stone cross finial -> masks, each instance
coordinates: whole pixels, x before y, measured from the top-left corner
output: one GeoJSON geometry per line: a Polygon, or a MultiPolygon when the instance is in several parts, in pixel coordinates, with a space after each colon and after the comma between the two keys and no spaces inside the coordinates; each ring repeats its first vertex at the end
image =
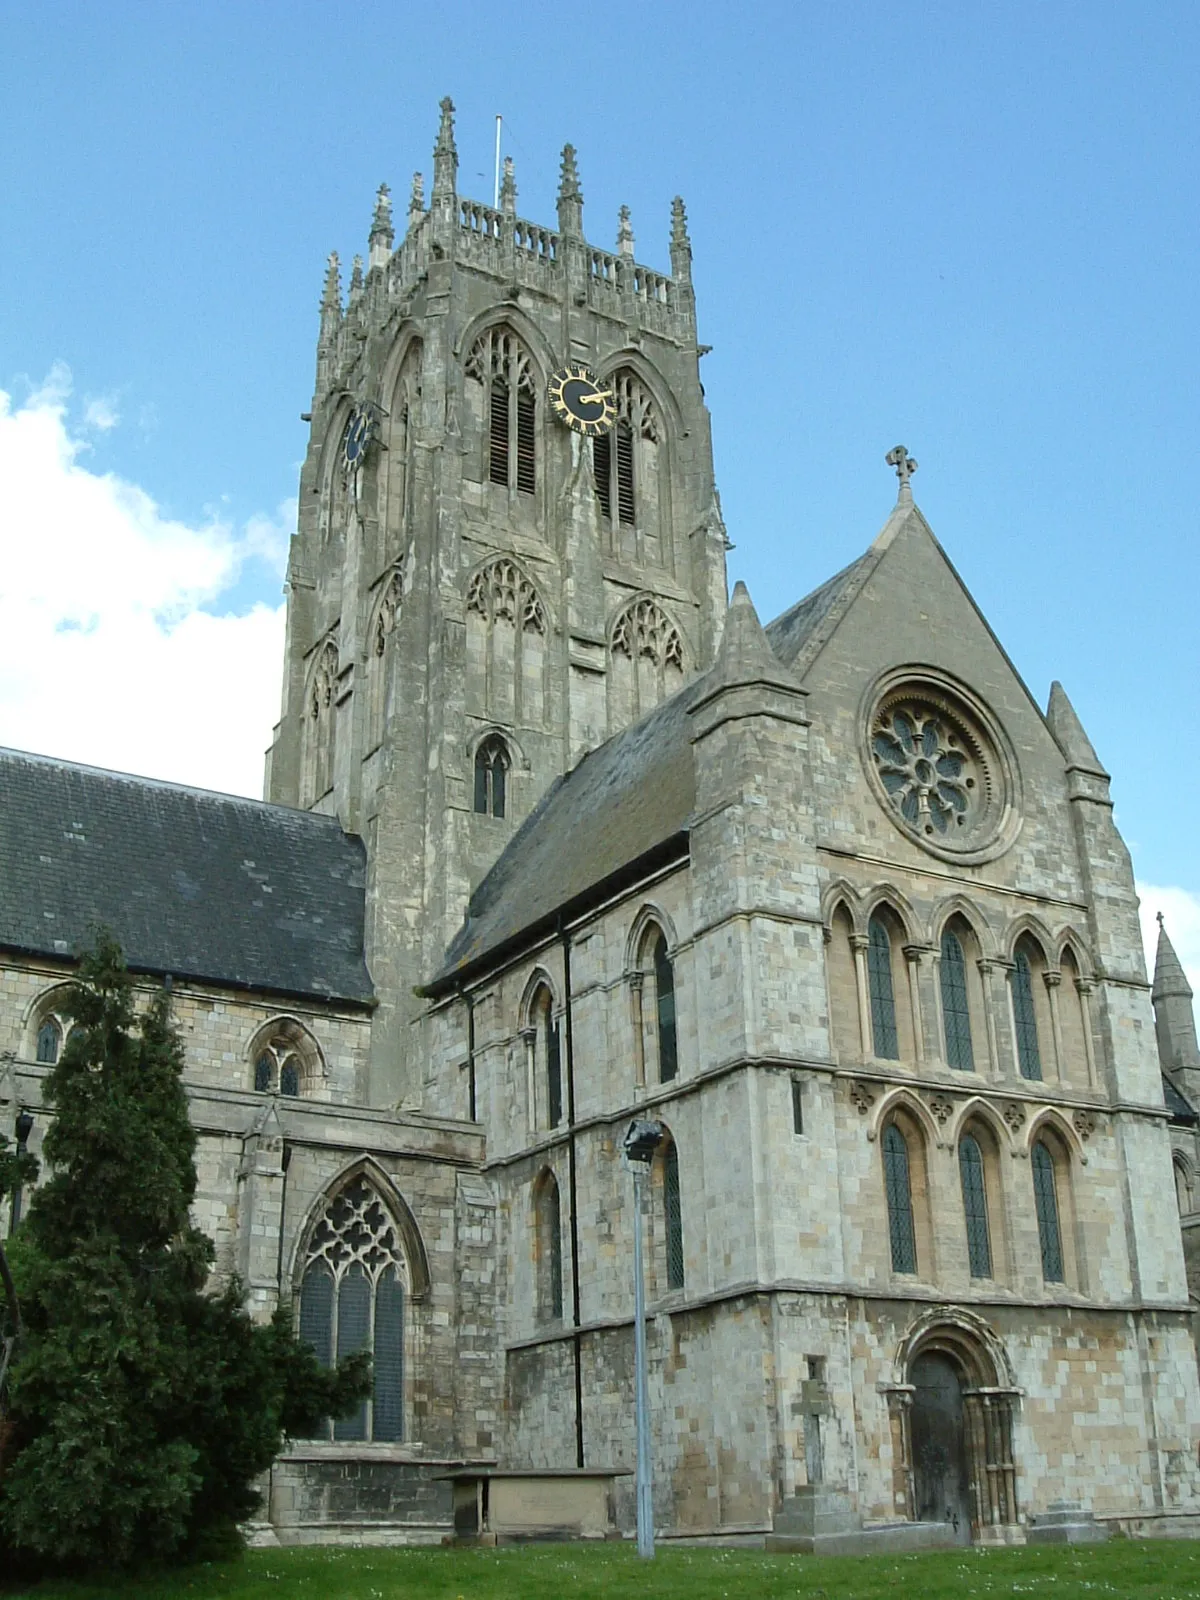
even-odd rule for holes
{"type": "Polygon", "coordinates": [[[1164,916],[1160,909],[1156,914],[1157,923],[1160,929],[1162,929],[1164,925],[1164,916]]]}
{"type": "Polygon", "coordinates": [[[887,453],[885,460],[888,465],[894,467],[899,481],[899,498],[911,498],[910,477],[918,469],[918,462],[908,454],[906,447],[898,445],[887,453]]]}

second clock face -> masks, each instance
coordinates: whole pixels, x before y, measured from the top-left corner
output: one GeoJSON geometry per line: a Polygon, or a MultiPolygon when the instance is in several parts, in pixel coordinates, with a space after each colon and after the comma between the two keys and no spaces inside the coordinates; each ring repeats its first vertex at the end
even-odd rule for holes
{"type": "Polygon", "coordinates": [[[612,390],[605,385],[583,364],[571,363],[555,372],[549,382],[548,397],[552,412],[567,426],[584,435],[595,436],[610,431],[616,419],[616,403],[612,390]]]}

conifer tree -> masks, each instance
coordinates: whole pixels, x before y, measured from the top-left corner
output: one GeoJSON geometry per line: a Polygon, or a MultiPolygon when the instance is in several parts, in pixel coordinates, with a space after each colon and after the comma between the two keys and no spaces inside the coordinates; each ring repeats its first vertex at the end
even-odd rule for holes
{"type": "Polygon", "coordinates": [[[239,1284],[205,1293],[214,1248],[188,1215],[196,1186],[195,1141],[181,1079],[182,1051],[164,990],[137,1019],[132,984],[116,942],[102,933],[84,960],[66,1009],[76,1023],[43,1089],[54,1116],[42,1147],[51,1176],[34,1194],[11,1255],[24,1327],[9,1374],[9,1443],[0,1473],[0,1552],[51,1569],[109,1569],[225,1551],[237,1541],[236,1529],[258,1506],[252,1481],[270,1465],[286,1433],[311,1434],[324,1416],[345,1414],[369,1387],[368,1363],[359,1356],[328,1372],[294,1336],[286,1307],[268,1325],[254,1324],[242,1308],[239,1284]]]}

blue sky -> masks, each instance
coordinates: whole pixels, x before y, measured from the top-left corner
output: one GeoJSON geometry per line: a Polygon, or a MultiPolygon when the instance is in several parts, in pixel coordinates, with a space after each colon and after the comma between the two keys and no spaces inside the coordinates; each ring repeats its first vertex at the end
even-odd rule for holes
{"type": "Polygon", "coordinates": [[[665,268],[670,197],[687,199],[719,483],[734,549],[730,563],[767,617],[859,553],[884,521],[895,489],[882,455],[901,441],[920,459],[915,496],[1040,702],[1060,676],[1113,775],[1119,816],[1144,881],[1200,900],[1200,745],[1187,722],[1196,682],[1197,285],[1200,281],[1200,31],[1185,4],[828,4],[617,7],[273,3],[61,3],[0,4],[0,381],[14,430],[0,516],[56,568],[88,569],[87,590],[56,616],[48,584],[36,596],[48,639],[27,638],[0,701],[0,741],[234,787],[253,787],[273,714],[281,552],[305,436],[324,255],[364,250],[374,188],[386,178],[402,211],[413,170],[429,171],[439,96],[456,99],[461,191],[490,197],[495,112],[503,112],[524,216],[551,221],[560,146],[577,144],[589,238],[612,242],[620,203],[631,205],[639,260],[665,268]],[[235,734],[198,708],[188,742],[137,743],[117,694],[97,694],[85,718],[46,688],[61,641],[65,663],[139,692],[139,660],[173,706],[235,693],[244,713],[235,734]],[[118,560],[80,546],[133,503],[137,536],[118,560]],[[159,576],[135,602],[145,646],[118,588],[149,567],[159,576]],[[59,524],[48,509],[55,470],[71,478],[59,524]],[[87,639],[126,639],[126,652],[87,658],[87,639]],[[25,467],[40,418],[38,493],[25,467]]]}

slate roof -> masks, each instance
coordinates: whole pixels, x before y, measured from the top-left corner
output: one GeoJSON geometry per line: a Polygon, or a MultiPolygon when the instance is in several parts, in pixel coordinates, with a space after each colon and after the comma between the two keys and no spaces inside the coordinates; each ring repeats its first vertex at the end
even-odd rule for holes
{"type": "Polygon", "coordinates": [[[1163,1072],[1162,1081],[1165,1106],[1169,1113],[1172,1124],[1194,1126],[1200,1119],[1196,1111],[1168,1076],[1163,1072]]]}
{"type": "MultiPolygon", "coordinates": [[[[558,915],[610,891],[624,877],[649,869],[653,859],[684,851],[696,800],[689,711],[728,666],[721,656],[709,671],[682,688],[643,718],[588,754],[552,786],[509,843],[472,897],[465,922],[447,949],[441,969],[422,992],[432,997],[449,991],[470,972],[541,934],[558,915]]],[[[775,656],[790,663],[868,558],[862,557],[762,630],[755,616],[752,624],[761,650],[764,630],[775,656]]]]}
{"type": "Polygon", "coordinates": [[[97,921],[112,929],[132,969],[227,985],[370,1004],[375,995],[364,957],[365,853],[362,841],[345,833],[336,819],[278,806],[91,768],[0,749],[0,946],[59,958],[77,953],[97,921]]]}

